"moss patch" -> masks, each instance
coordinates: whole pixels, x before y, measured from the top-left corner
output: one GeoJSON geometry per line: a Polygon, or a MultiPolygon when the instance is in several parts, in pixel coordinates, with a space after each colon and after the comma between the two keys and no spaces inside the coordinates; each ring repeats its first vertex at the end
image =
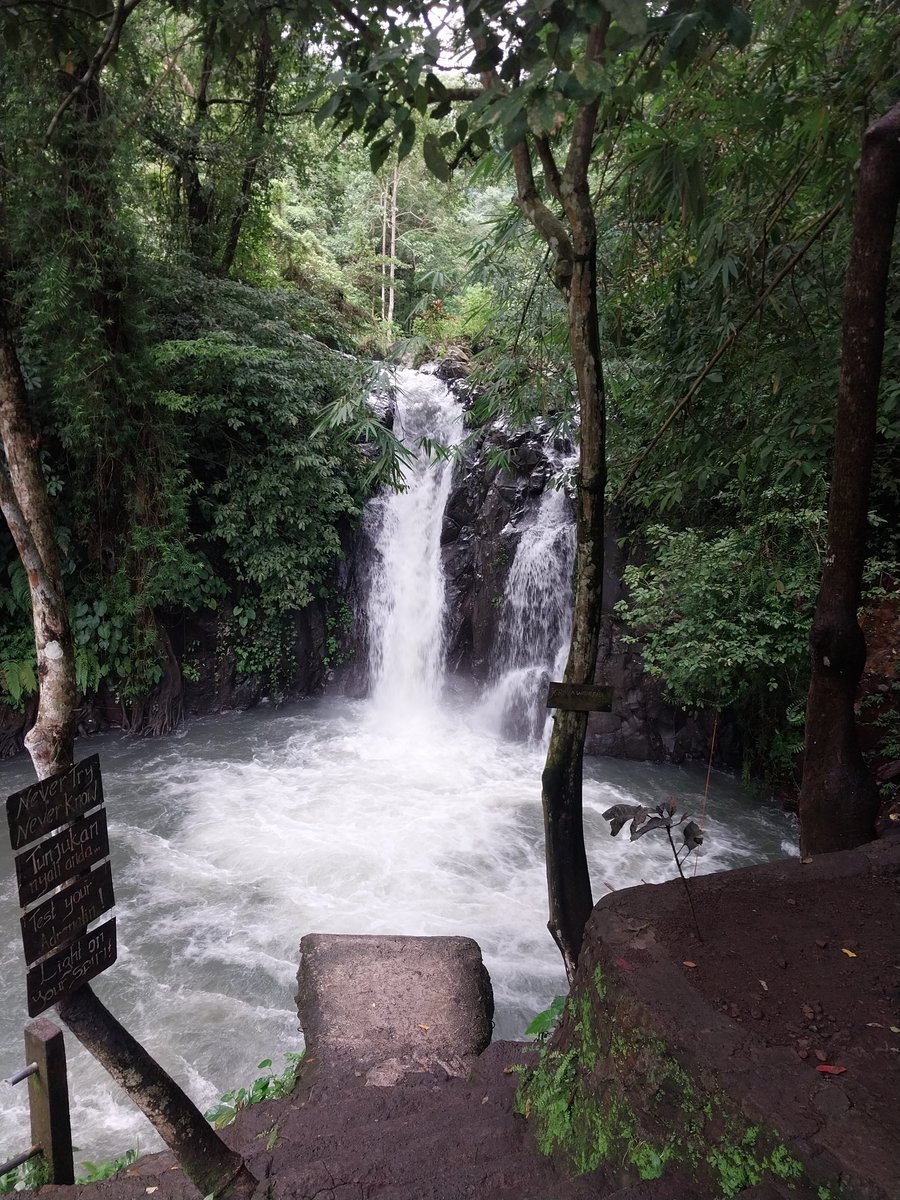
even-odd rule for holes
{"type": "MultiPolygon", "coordinates": [[[[678,1163],[715,1188],[715,1196],[727,1200],[770,1175],[793,1186],[809,1183],[804,1168],[772,1130],[749,1124],[735,1104],[722,1094],[702,1088],[692,1079],[664,1041],[647,1035],[617,1009],[598,1002],[606,1000],[610,989],[598,966],[592,976],[593,988],[583,989],[568,999],[560,1037],[542,1050],[535,1065],[525,1072],[519,1090],[519,1110],[533,1121],[542,1153],[563,1152],[579,1174],[590,1171],[607,1161],[643,1180],[660,1178],[668,1162],[678,1163]]],[[[818,1189],[819,1200],[833,1200],[831,1191],[818,1189]]]]}

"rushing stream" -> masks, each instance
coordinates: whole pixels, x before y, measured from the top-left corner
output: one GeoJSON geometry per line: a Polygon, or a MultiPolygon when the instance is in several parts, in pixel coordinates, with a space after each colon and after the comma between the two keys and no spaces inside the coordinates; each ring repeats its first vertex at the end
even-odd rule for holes
{"type": "MultiPolygon", "coordinates": [[[[422,464],[410,471],[407,492],[378,500],[368,518],[376,523],[376,556],[369,612],[373,693],[364,701],[332,695],[292,705],[194,721],[179,736],[156,742],[131,741],[110,733],[79,744],[78,756],[99,752],[104,772],[117,900],[119,959],[94,985],[99,995],[203,1107],[257,1075],[256,1063],[302,1046],[294,1003],[299,938],[306,932],[466,933],[480,941],[493,982],[497,1007],[495,1037],[520,1036],[531,1015],[565,987],[559,955],[547,932],[539,779],[543,756],[540,741],[506,741],[489,718],[507,673],[547,675],[568,622],[555,597],[533,588],[538,614],[549,604],[556,631],[529,660],[523,606],[507,595],[509,621],[491,697],[473,699],[446,687],[442,676],[441,570],[437,545],[451,467],[422,464]]],[[[600,814],[613,802],[679,796],[683,809],[702,811],[703,770],[588,759],[585,785],[586,831],[596,893],[672,875],[668,848],[663,842],[611,840],[600,814]]],[[[149,1124],[69,1036],[73,1137],[86,1159],[158,1145],[149,1124]]],[[[704,872],[791,853],[792,832],[779,812],[751,804],[737,782],[717,774],[709,796],[704,872]]],[[[0,988],[0,1077],[22,1065],[21,1030],[27,1020],[22,957],[10,851],[5,837],[0,839],[0,939],[4,966],[0,988]]],[[[425,432],[449,442],[461,433],[459,412],[443,385],[430,377],[401,372],[400,424],[413,442],[425,432]]],[[[0,1085],[0,1159],[27,1147],[29,1134],[24,1088],[0,1085]]],[[[6,795],[34,779],[26,759],[0,765],[0,793],[6,795]]],[[[551,527],[564,542],[561,492],[543,499],[555,512],[534,518],[535,538],[551,527]]],[[[521,577],[534,579],[523,533],[521,577]]]]}

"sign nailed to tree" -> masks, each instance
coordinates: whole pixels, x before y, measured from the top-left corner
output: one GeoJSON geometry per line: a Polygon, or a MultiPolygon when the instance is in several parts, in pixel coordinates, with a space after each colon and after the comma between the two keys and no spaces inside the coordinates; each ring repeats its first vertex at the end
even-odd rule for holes
{"type": "Polygon", "coordinates": [[[577,684],[550,682],[548,692],[547,707],[571,711],[596,712],[594,711],[607,712],[611,710],[612,696],[612,688],[606,685],[586,684],[577,684]]]}
{"type": "Polygon", "coordinates": [[[29,1016],[36,1016],[110,966],[116,960],[116,925],[114,916],[89,932],[88,926],[114,905],[114,898],[99,758],[96,754],[73,767],[7,797],[7,814],[17,878],[24,952],[27,966],[26,984],[29,1016]]]}

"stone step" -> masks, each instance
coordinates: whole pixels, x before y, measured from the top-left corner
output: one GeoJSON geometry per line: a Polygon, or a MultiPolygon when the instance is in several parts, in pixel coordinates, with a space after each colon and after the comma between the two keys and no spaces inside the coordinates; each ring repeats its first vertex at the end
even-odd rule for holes
{"type": "Polygon", "coordinates": [[[403,1072],[424,1062],[453,1062],[479,1055],[490,1042],[494,997],[478,944],[470,938],[308,934],[301,939],[297,1002],[308,1054],[317,1063],[322,1074],[333,1080],[363,1076],[386,1087],[398,1080],[403,1072]]]}

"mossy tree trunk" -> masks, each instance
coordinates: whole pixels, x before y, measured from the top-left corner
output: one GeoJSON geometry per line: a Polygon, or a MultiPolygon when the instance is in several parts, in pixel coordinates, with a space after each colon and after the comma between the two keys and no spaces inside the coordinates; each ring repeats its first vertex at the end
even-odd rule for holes
{"type": "MultiPolygon", "coordinates": [[[[573,621],[565,683],[592,683],[596,668],[601,620],[604,537],[604,495],[606,482],[605,401],[597,303],[597,235],[587,176],[599,110],[599,99],[578,105],[563,171],[559,170],[548,138],[532,139],[547,193],[563,209],[561,218],[541,196],[534,177],[531,145],[525,139],[511,149],[519,206],[554,254],[553,281],[567,301],[570,348],[577,384],[580,427],[573,621]]],[[[569,980],[573,978],[593,900],[583,832],[582,777],[587,714],[557,710],[542,778],[549,913],[548,927],[561,952],[569,980]]],[[[589,32],[583,56],[587,64],[601,63],[609,20],[608,13],[589,32]]],[[[482,76],[486,88],[499,88],[497,76],[491,71],[482,76]]],[[[476,48],[483,52],[485,42],[474,38],[476,48]]]]}
{"type": "Polygon", "coordinates": [[[854,709],[856,692],[866,660],[865,640],[857,618],[865,553],[868,501],[876,433],[877,400],[883,349],[888,274],[900,189],[900,108],[898,104],[867,130],[864,138],[844,301],[842,365],[838,393],[833,466],[829,501],[826,558],[811,631],[812,675],[807,707],[803,777],[800,796],[801,846],[807,855],[851,848],[874,838],[878,790],[859,749],[854,709]]]}

